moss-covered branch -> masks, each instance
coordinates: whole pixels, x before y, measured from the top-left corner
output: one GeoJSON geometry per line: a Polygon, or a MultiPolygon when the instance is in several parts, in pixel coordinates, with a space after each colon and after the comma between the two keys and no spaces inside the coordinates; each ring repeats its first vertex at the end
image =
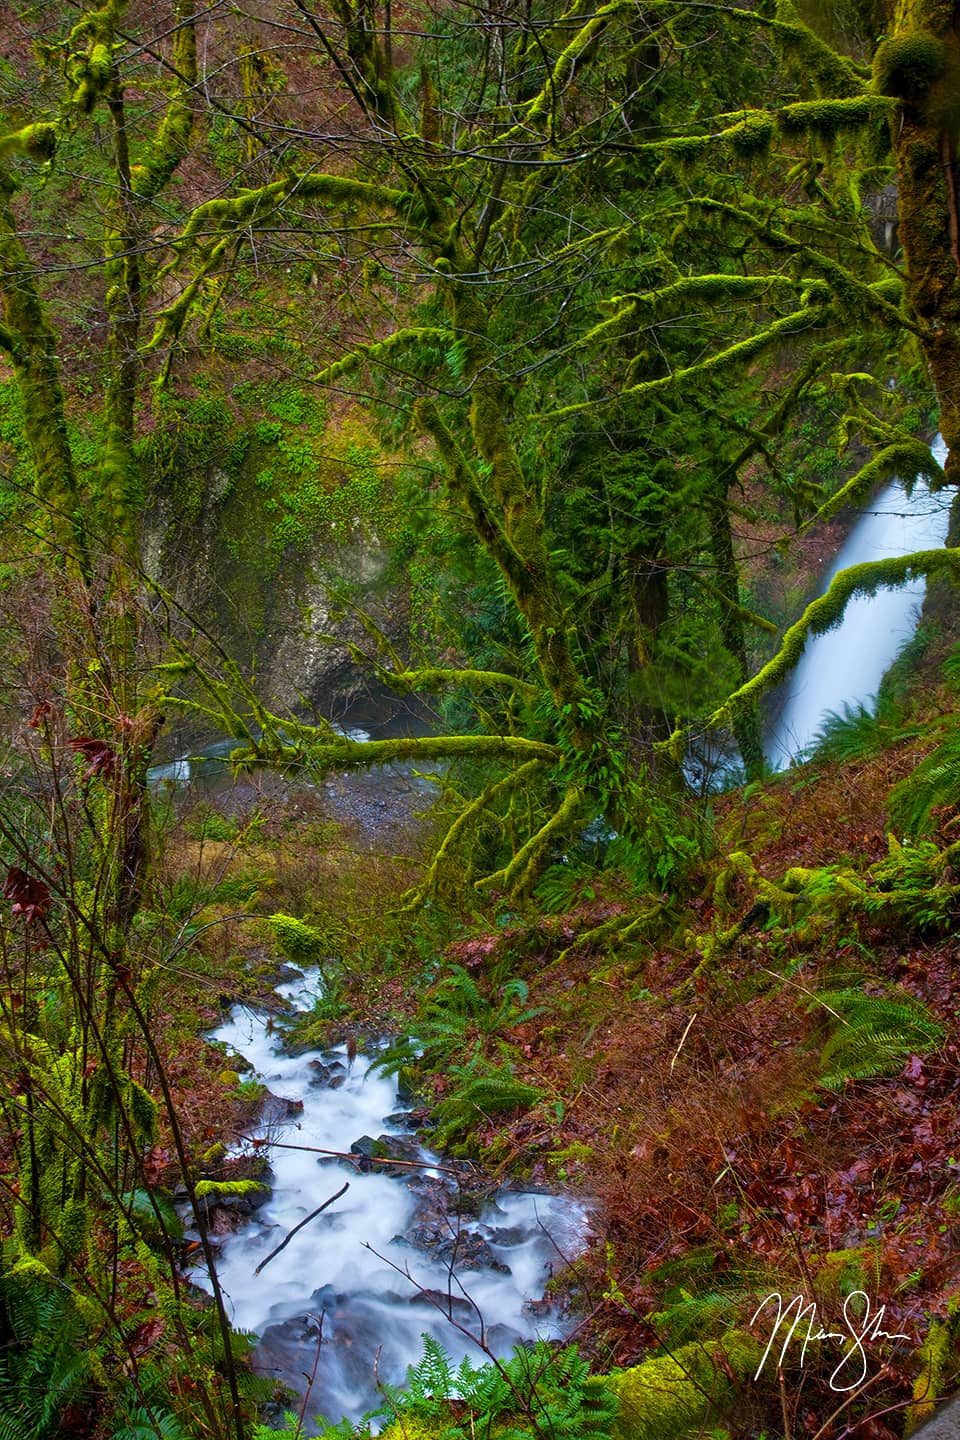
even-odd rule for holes
{"type": "MultiPolygon", "coordinates": [[[[277,744],[259,741],[235,749],[229,757],[231,765],[238,769],[269,768],[291,769],[308,767],[315,770],[344,770],[359,769],[406,760],[469,759],[479,760],[514,759],[556,762],[560,757],[560,750],[553,745],[516,736],[498,735],[441,736],[386,740],[355,741],[346,737],[324,738],[313,741],[299,734],[295,744],[277,744]]],[[[300,732],[309,727],[298,726],[300,732]]]]}
{"type": "Polygon", "coordinates": [[[500,886],[514,894],[529,888],[536,871],[552,840],[567,832],[584,800],[584,792],[580,786],[572,785],[567,788],[561,804],[552,816],[525,843],[517,852],[508,865],[476,882],[476,889],[481,890],[500,886]]]}
{"type": "Polygon", "coordinates": [[[539,758],[521,764],[509,774],[489,784],[460,811],[451,824],[419,885],[404,897],[403,911],[408,912],[414,910],[430,895],[435,892],[439,876],[455,844],[473,823],[477,822],[496,800],[511,792],[541,769],[545,762],[539,758]]]}
{"type": "Polygon", "coordinates": [[[55,153],[58,140],[57,126],[47,122],[37,122],[0,136],[0,160],[5,159],[9,156],[21,154],[37,162],[49,161],[55,153]]]}
{"type": "Polygon", "coordinates": [[[610,318],[593,327],[584,337],[583,344],[591,344],[600,339],[609,341],[630,330],[653,323],[667,315],[673,316],[690,309],[710,309],[728,300],[762,298],[779,289],[798,290],[797,282],[788,276],[773,274],[762,276],[726,274],[702,274],[684,277],[665,287],[643,293],[615,296],[603,304],[603,309],[616,311],[610,318]]]}
{"type": "Polygon", "coordinates": [[[610,0],[610,2],[597,8],[580,27],[557,57],[542,89],[527,105],[523,126],[516,129],[526,137],[528,126],[533,126],[554,110],[557,99],[572,81],[578,63],[617,14],[633,8],[632,0],[610,0]]]}
{"type": "Polygon", "coordinates": [[[217,234],[261,223],[278,212],[281,207],[298,202],[317,201],[341,208],[357,205],[368,206],[380,215],[386,210],[399,213],[408,212],[416,197],[411,192],[348,177],[321,173],[307,173],[274,181],[259,187],[241,190],[235,196],[221,197],[203,203],[194,210],[175,246],[182,250],[198,237],[217,234]]]}
{"type": "Polygon", "coordinates": [[[691,570],[689,575],[701,588],[721,605],[725,611],[739,621],[775,635],[778,628],[776,624],[767,618],[738,603],[731,595],[726,594],[703,575],[691,570]]]}
{"type": "Polygon", "coordinates": [[[326,367],[313,376],[314,383],[327,384],[359,368],[366,363],[381,363],[395,354],[429,341],[451,344],[454,338],[450,329],[434,327],[409,327],[398,331],[383,340],[356,347],[339,360],[326,367]]]}
{"type": "Polygon", "coordinates": [[[89,548],[72,454],[67,432],[64,394],[60,377],[57,338],[47,321],[34,279],[35,268],[20,241],[11,202],[14,187],[8,175],[0,169],[0,298],[3,308],[4,347],[12,361],[22,401],[25,431],[33,462],[36,495],[49,514],[60,548],[59,560],[70,554],[87,576],[90,572],[89,548]]]}
{"type": "Polygon", "coordinates": [[[744,25],[752,34],[763,28],[769,32],[783,53],[802,69],[806,77],[815,79],[821,93],[850,97],[862,95],[871,80],[870,71],[836,50],[812,29],[801,21],[793,5],[787,0],[779,0],[774,13],[769,14],[757,9],[723,8],[723,20],[744,25]]]}
{"type": "Polygon", "coordinates": [[[870,94],[847,98],[827,98],[788,104],[777,110],[749,111],[721,129],[702,135],[677,135],[634,147],[639,151],[685,162],[704,160],[711,156],[735,162],[766,154],[778,132],[790,140],[803,133],[816,135],[828,142],[844,131],[860,131],[871,121],[889,116],[893,104],[886,97],[870,94]]]}
{"type": "Polygon", "coordinates": [[[191,315],[194,304],[204,282],[220,263],[234,242],[233,236],[229,235],[203,247],[191,278],[184,286],[175,302],[164,310],[157,312],[154,329],[150,339],[143,347],[143,353],[147,354],[164,344],[177,339],[191,315]]]}
{"type": "Polygon", "coordinates": [[[195,0],[177,0],[174,12],[176,24],[173,46],[173,70],[176,77],[176,83],[163,117],[145,152],[131,168],[131,182],[134,193],[142,199],[151,199],[162,192],[189,151],[193,130],[192,96],[198,74],[196,37],[194,23],[195,0]]]}
{"type": "Polygon", "coordinates": [[[909,482],[922,475],[943,480],[942,469],[934,459],[928,447],[919,441],[902,441],[885,447],[842,486],[805,524],[804,528],[833,517],[843,506],[860,503],[879,483],[897,478],[909,482]]]}
{"type": "MultiPolygon", "coordinates": [[[[706,721],[708,729],[729,725],[736,708],[755,702],[762,693],[782,681],[798,664],[809,636],[824,633],[840,622],[847,602],[855,594],[873,595],[880,588],[897,586],[916,576],[960,573],[960,548],[946,548],[912,553],[903,557],[866,563],[851,567],[838,573],[823,596],[813,601],[785,634],[778,653],[746,684],[733,693],[706,721]]],[[[659,748],[676,750],[678,738],[682,746],[683,731],[676,733],[659,748]]]]}
{"type": "Polygon", "coordinates": [[[786,340],[818,326],[822,326],[835,316],[833,308],[818,295],[815,302],[778,319],[752,336],[728,346],[704,360],[675,370],[671,374],[629,386],[619,393],[561,407],[551,412],[552,417],[557,418],[578,413],[615,402],[627,396],[637,397],[656,393],[691,380],[721,373],[731,367],[743,364],[786,340]]]}
{"type": "Polygon", "coordinates": [[[799,239],[774,222],[768,209],[764,207],[755,211],[707,196],[692,196],[685,203],[687,209],[727,217],[753,234],[762,245],[774,253],[794,254],[801,263],[809,266],[821,277],[819,281],[806,282],[808,298],[818,293],[821,299],[833,298],[842,309],[855,316],[874,313],[896,328],[908,330],[922,339],[927,333],[923,327],[917,325],[900,305],[903,286],[898,275],[887,275],[878,281],[864,281],[850,269],[803,239],[799,239]]]}
{"type": "Polygon", "coordinates": [[[501,519],[495,512],[461,448],[442,418],[434,402],[425,399],[417,402],[414,413],[418,422],[434,441],[444,465],[444,472],[449,489],[467,508],[477,536],[513,586],[523,584],[524,562],[509,539],[501,519]]]}
{"type": "Polygon", "coordinates": [[[422,667],[413,670],[395,671],[378,668],[378,675],[393,689],[402,694],[417,693],[431,693],[453,686],[462,686],[474,691],[507,690],[528,701],[536,701],[542,693],[538,687],[518,677],[501,672],[471,668],[460,669],[450,668],[422,667]]]}

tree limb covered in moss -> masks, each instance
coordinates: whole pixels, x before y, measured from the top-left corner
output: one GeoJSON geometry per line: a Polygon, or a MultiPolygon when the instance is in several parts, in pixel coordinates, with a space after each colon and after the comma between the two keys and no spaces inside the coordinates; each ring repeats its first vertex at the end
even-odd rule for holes
{"type": "Polygon", "coordinates": [[[814,302],[775,321],[754,335],[727,347],[704,360],[675,370],[670,374],[636,384],[610,395],[561,407],[549,413],[554,418],[575,414],[617,402],[627,396],[639,396],[657,393],[691,379],[719,373],[732,366],[751,359],[782,341],[815,327],[825,325],[833,316],[833,308],[828,304],[814,302]]]}
{"type": "Polygon", "coordinates": [[[476,533],[506,576],[521,580],[523,560],[512,544],[500,519],[494,512],[461,448],[443,420],[435,403],[422,398],[415,405],[414,414],[419,424],[433,439],[443,462],[448,488],[467,505],[476,533]]]}
{"type": "Polygon", "coordinates": [[[767,618],[735,602],[731,597],[726,595],[702,575],[694,571],[690,571],[690,577],[708,594],[742,622],[776,635],[778,626],[767,618]]]}
{"type": "Polygon", "coordinates": [[[721,301],[733,299],[757,299],[778,288],[799,289],[797,282],[788,276],[773,274],[762,276],[727,274],[701,274],[684,277],[663,288],[643,293],[615,296],[603,304],[604,309],[616,309],[616,313],[587,332],[582,342],[585,346],[599,339],[610,340],[624,333],[624,329],[650,324],[668,314],[675,314],[691,303],[697,306],[710,307],[721,301]]]}
{"type": "Polygon", "coordinates": [[[192,91],[197,82],[198,71],[196,37],[194,25],[194,0],[177,0],[175,7],[176,30],[174,35],[173,62],[171,68],[176,78],[176,83],[160,124],[137,163],[130,168],[133,192],[140,198],[152,199],[162,192],[187,154],[193,131],[192,91]]]}
{"type": "Polygon", "coordinates": [[[257,740],[230,753],[229,761],[236,769],[277,768],[284,770],[308,767],[315,770],[342,769],[359,769],[405,760],[462,759],[520,759],[556,762],[562,756],[558,747],[523,737],[504,735],[453,735],[384,740],[355,741],[345,737],[328,738],[323,731],[314,743],[302,733],[310,728],[298,724],[297,744],[277,744],[257,740]]]}
{"type": "Polygon", "coordinates": [[[57,126],[48,122],[37,122],[0,136],[0,160],[11,155],[22,154],[37,162],[49,161],[55,153],[58,140],[57,126]]]}
{"type": "MultiPolygon", "coordinates": [[[[895,587],[914,577],[950,573],[960,574],[960,547],[914,552],[904,557],[864,563],[841,571],[834,578],[825,594],[812,602],[798,619],[786,632],[777,654],[749,681],[738,689],[705,720],[706,728],[713,729],[730,724],[735,710],[758,699],[760,695],[780,682],[794,669],[802,654],[808,637],[824,633],[840,622],[847,602],[855,594],[871,595],[883,587],[895,587]]],[[[662,753],[681,754],[688,730],[676,730],[667,741],[661,742],[655,748],[662,753]]]]}
{"type": "Polygon", "coordinates": [[[299,201],[320,201],[341,207],[357,204],[370,206],[380,214],[385,210],[401,213],[409,210],[417,198],[411,192],[348,177],[323,173],[305,173],[277,180],[258,187],[241,190],[233,197],[220,197],[205,202],[195,208],[179,238],[173,244],[181,250],[199,236],[217,234],[261,223],[284,206],[299,201]]]}
{"type": "Polygon", "coordinates": [[[327,384],[353,371],[368,362],[382,362],[397,352],[427,341],[437,341],[449,344],[454,340],[453,332],[446,328],[423,326],[415,326],[399,330],[383,340],[357,346],[339,360],[327,366],[312,377],[316,384],[327,384]]]}
{"type": "Polygon", "coordinates": [[[435,893],[440,872],[454,845],[473,822],[479,820],[480,816],[498,799],[514,790],[520,784],[533,776],[546,763],[541,759],[533,759],[525,762],[508,774],[489,784],[460,810],[447,831],[419,885],[404,897],[403,911],[409,912],[420,906],[430,893],[435,893]]]}
{"type": "Polygon", "coordinates": [[[475,691],[508,690],[529,701],[534,702],[542,693],[540,688],[516,676],[502,672],[473,668],[452,668],[424,667],[399,671],[392,671],[378,667],[378,676],[393,689],[402,694],[421,692],[431,693],[450,686],[462,686],[475,691]]]}
{"type": "MultiPolygon", "coordinates": [[[[817,270],[829,286],[830,295],[851,311],[873,311],[898,328],[904,328],[922,339],[928,332],[918,325],[895,303],[900,297],[902,287],[899,276],[889,276],[877,282],[862,281],[847,267],[774,224],[767,212],[755,214],[742,206],[704,196],[691,196],[685,202],[685,207],[727,216],[743,226],[756,236],[761,243],[776,251],[795,254],[817,270]]],[[[814,287],[808,285],[808,294],[814,287]]]]}
{"type": "MultiPolygon", "coordinates": [[[[600,6],[580,27],[577,33],[560,52],[545,83],[539,92],[527,105],[523,126],[515,127],[516,132],[526,135],[527,129],[552,111],[558,97],[567,87],[572,79],[579,60],[602,32],[613,17],[624,11],[633,9],[632,0],[610,0],[607,4],[600,6]]],[[[506,137],[498,137],[501,143],[515,132],[508,131],[506,137]]]]}
{"type": "Polygon", "coordinates": [[[861,95],[871,79],[870,70],[838,52],[800,19],[793,6],[785,0],[780,0],[775,14],[765,14],[762,10],[720,6],[724,19],[743,24],[751,30],[766,29],[781,43],[781,48],[804,63],[809,73],[815,77],[821,88],[836,91],[841,97],[861,95]]]}
{"type": "Polygon", "coordinates": [[[804,529],[818,522],[830,519],[846,505],[859,503],[881,482],[897,478],[909,482],[922,475],[943,479],[942,470],[931,454],[928,447],[921,442],[901,441],[884,448],[843,485],[838,491],[805,522],[804,529]]]}
{"type": "Polygon", "coordinates": [[[508,865],[476,882],[475,886],[479,891],[501,885],[513,893],[523,891],[531,884],[536,870],[554,836],[562,834],[573,820],[584,799],[584,790],[578,785],[570,785],[565,792],[561,805],[539,830],[534,833],[514,855],[508,865]]]}
{"type": "Polygon", "coordinates": [[[742,160],[767,153],[777,132],[790,139],[807,132],[829,140],[845,130],[857,131],[872,120],[889,117],[894,106],[886,96],[866,94],[848,98],[831,98],[790,103],[775,111],[748,111],[732,124],[706,134],[672,136],[631,147],[639,152],[692,161],[715,152],[731,160],[742,160]]]}
{"type": "Polygon", "coordinates": [[[12,360],[22,399],[25,432],[34,465],[36,497],[47,510],[61,545],[60,562],[66,553],[73,556],[85,576],[91,573],[89,548],[73,457],[67,432],[65,401],[60,375],[57,337],[49,326],[34,278],[35,269],[21,243],[11,202],[14,186],[9,176],[0,169],[0,301],[3,307],[4,348],[12,360]]]}

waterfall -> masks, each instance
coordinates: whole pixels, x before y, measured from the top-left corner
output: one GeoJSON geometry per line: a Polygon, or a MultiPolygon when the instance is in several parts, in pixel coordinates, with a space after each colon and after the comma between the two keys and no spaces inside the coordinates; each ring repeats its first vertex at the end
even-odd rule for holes
{"type": "MultiPolygon", "coordinates": [[[[927,583],[924,576],[897,587],[883,587],[873,596],[856,595],[849,600],[840,623],[831,630],[808,640],[799,664],[780,690],[781,701],[765,742],[767,760],[774,770],[785,769],[812,744],[828,715],[849,706],[871,706],[876,700],[881,680],[916,628],[927,583]]],[[[839,571],[867,562],[901,557],[914,551],[939,547],[946,540],[952,491],[931,492],[925,482],[917,481],[909,497],[902,482],[896,479],[865,509],[841,549],[822,586],[822,594],[839,571]]],[[[942,464],[948,452],[939,434],[931,447],[935,459],[942,464]]]]}

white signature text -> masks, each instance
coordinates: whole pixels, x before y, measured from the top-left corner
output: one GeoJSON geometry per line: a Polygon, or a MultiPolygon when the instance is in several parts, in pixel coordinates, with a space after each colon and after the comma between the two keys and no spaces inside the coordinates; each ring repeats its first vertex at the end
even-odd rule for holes
{"type": "Polygon", "coordinates": [[[892,1341],[912,1338],[902,1332],[892,1333],[883,1329],[885,1305],[871,1315],[871,1302],[866,1292],[858,1290],[847,1296],[844,1302],[842,1316],[843,1329],[834,1331],[822,1328],[818,1323],[816,1301],[807,1301],[799,1294],[785,1304],[782,1294],[774,1292],[763,1300],[752,1318],[751,1326],[769,1309],[776,1319],[754,1379],[759,1378],[778,1339],[782,1338],[777,1366],[782,1369],[788,1348],[799,1331],[801,1340],[800,1365],[802,1369],[808,1345],[815,1342],[842,1342],[844,1351],[829,1380],[830,1389],[842,1393],[856,1389],[866,1381],[868,1373],[867,1347],[881,1340],[892,1341]]]}

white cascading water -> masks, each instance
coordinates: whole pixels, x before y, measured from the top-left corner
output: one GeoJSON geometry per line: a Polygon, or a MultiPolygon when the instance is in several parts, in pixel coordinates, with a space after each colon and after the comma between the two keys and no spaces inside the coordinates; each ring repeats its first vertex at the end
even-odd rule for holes
{"type": "MultiPolygon", "coordinates": [[[[782,688],[784,698],[765,742],[766,757],[773,770],[784,770],[810,746],[830,713],[843,711],[843,707],[874,704],[882,678],[916,628],[926,585],[924,576],[896,588],[884,587],[871,596],[856,595],[849,600],[839,625],[809,640],[797,667],[782,688]]],[[[841,549],[822,586],[822,594],[839,571],[865,562],[901,557],[913,551],[937,548],[945,542],[953,490],[931,493],[924,482],[918,481],[910,498],[898,479],[883,491],[858,520],[841,549]]],[[[939,434],[930,449],[940,465],[946,459],[946,447],[939,434]]]]}
{"type": "MultiPolygon", "coordinates": [[[[424,1169],[369,1173],[306,1149],[269,1148],[272,1196],[265,1207],[220,1246],[217,1270],[233,1324],[262,1338],[254,1363],[262,1373],[275,1373],[302,1392],[313,1374],[305,1415],[356,1419],[382,1402],[376,1379],[398,1384],[421,1355],[423,1334],[434,1336],[457,1363],[467,1353],[474,1363],[484,1363],[484,1354],[443,1315],[444,1307],[473,1336],[484,1332],[485,1343],[501,1358],[520,1340],[559,1335],[556,1319],[539,1302],[551,1270],[582,1249],[586,1221],[584,1206],[563,1197],[504,1191],[476,1217],[447,1216],[450,1241],[461,1235],[463,1267],[414,1242],[424,1179],[437,1175],[438,1157],[420,1148],[424,1169]],[[329,1209],[305,1226],[257,1276],[256,1268],[294,1227],[346,1182],[350,1190],[329,1209]],[[477,1238],[484,1244],[485,1261],[476,1261],[477,1238]]],[[[283,1052],[283,1036],[264,1015],[238,1006],[211,1037],[246,1057],[273,1094],[304,1103],[302,1113],[269,1128],[270,1140],[346,1153],[361,1136],[409,1135],[395,1116],[400,1106],[395,1082],[370,1069],[370,1060],[361,1056],[349,1067],[345,1048],[290,1057],[283,1052]],[[349,1073],[339,1089],[317,1084],[316,1062],[340,1061],[349,1073]]],[[[310,1010],[320,982],[315,973],[278,990],[299,1009],[310,1010]]],[[[208,1277],[200,1270],[191,1278],[208,1289],[208,1277]]],[[[426,1224],[436,1235],[437,1213],[426,1224]]]]}

